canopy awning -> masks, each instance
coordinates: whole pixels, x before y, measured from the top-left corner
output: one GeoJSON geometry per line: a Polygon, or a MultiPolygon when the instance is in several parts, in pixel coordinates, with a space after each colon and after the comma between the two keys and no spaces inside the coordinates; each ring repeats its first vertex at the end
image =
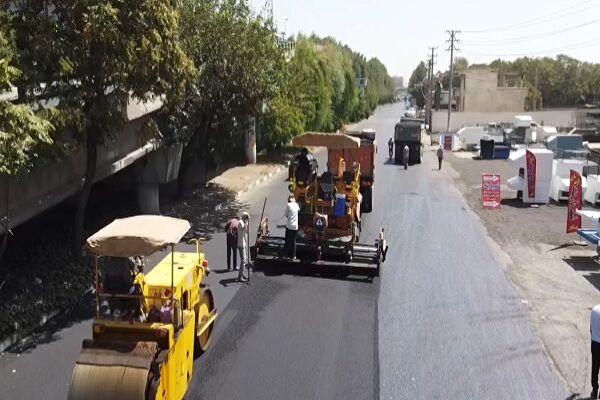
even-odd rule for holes
{"type": "Polygon", "coordinates": [[[178,243],[185,234],[191,227],[188,221],[169,217],[149,215],[142,215],[121,219],[117,219],[87,239],[86,246],[91,252],[99,256],[127,257],[140,256],[147,256],[169,245],[178,243]]]}
{"type": "Polygon", "coordinates": [[[359,138],[353,137],[344,134],[332,133],[328,133],[308,132],[292,138],[292,145],[296,147],[326,147],[330,149],[359,149],[361,142],[359,138]]]}

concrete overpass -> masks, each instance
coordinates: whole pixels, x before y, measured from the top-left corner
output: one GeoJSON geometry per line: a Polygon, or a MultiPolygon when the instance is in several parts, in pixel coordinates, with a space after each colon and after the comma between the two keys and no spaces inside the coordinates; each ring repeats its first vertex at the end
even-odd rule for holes
{"type": "MultiPolygon", "coordinates": [[[[164,146],[156,139],[146,140],[141,134],[142,127],[162,106],[162,101],[157,99],[146,103],[130,100],[123,112],[126,122],[121,131],[114,134],[114,140],[105,147],[101,146],[98,150],[98,161],[95,182],[102,180],[132,165],[139,160],[145,157],[147,162],[137,163],[133,176],[138,189],[138,204],[142,213],[159,213],[158,192],[158,184],[169,182],[177,178],[182,145],[164,146]]],[[[86,162],[85,148],[80,148],[68,158],[56,163],[39,167],[27,174],[16,179],[0,178],[0,218],[9,215],[9,228],[14,228],[59,203],[78,192],[83,184],[86,162]]],[[[0,234],[5,231],[4,224],[0,224],[0,234]]]]}

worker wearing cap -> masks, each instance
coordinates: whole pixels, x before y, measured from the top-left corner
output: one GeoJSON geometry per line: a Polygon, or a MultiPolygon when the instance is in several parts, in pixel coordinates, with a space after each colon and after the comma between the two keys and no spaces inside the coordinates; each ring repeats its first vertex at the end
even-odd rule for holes
{"type": "Polygon", "coordinates": [[[288,198],[288,203],[286,207],[285,216],[287,220],[286,222],[286,226],[285,243],[284,248],[286,251],[287,256],[295,260],[296,258],[296,243],[298,231],[298,220],[299,206],[295,200],[294,196],[291,192],[288,198]]]}
{"type": "Polygon", "coordinates": [[[243,212],[240,219],[238,220],[237,235],[237,245],[240,257],[240,266],[238,276],[238,281],[244,282],[245,280],[243,273],[245,267],[247,266],[248,262],[247,251],[248,253],[248,243],[249,221],[249,215],[247,212],[243,212]]]}
{"type": "Polygon", "coordinates": [[[592,389],[591,398],[596,399],[598,395],[598,376],[600,368],[600,304],[594,306],[591,312],[590,323],[591,345],[591,361],[592,365],[591,372],[591,383],[592,389]]]}

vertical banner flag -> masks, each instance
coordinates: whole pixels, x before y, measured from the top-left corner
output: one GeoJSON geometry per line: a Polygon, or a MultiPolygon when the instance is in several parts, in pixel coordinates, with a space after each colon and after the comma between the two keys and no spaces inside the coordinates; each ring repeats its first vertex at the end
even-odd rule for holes
{"type": "Polygon", "coordinates": [[[447,133],[444,137],[444,150],[452,151],[452,142],[453,138],[451,133],[447,133]]]}
{"type": "Polygon", "coordinates": [[[527,178],[528,198],[535,198],[536,174],[536,157],[531,151],[527,150],[526,153],[527,178]]]}
{"type": "Polygon", "coordinates": [[[570,182],[568,203],[567,216],[567,222],[566,233],[572,233],[577,232],[577,230],[581,228],[581,216],[576,214],[576,211],[582,207],[582,180],[580,174],[572,169],[570,172],[570,182]]]}
{"type": "Polygon", "coordinates": [[[501,179],[499,174],[484,173],[482,176],[482,205],[484,209],[499,209],[501,205],[501,179]]]}

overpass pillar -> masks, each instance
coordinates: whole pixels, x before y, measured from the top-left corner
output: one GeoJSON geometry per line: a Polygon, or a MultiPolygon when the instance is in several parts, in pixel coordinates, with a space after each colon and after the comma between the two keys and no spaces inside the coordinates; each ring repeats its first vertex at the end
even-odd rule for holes
{"type": "Polygon", "coordinates": [[[159,191],[159,184],[164,184],[169,183],[177,179],[180,164],[183,145],[179,143],[164,146],[149,154],[143,159],[136,163],[137,187],[137,199],[139,211],[145,214],[160,214],[159,191]]]}
{"type": "Polygon", "coordinates": [[[159,199],[159,190],[158,183],[139,183],[137,187],[137,198],[138,206],[140,213],[145,214],[158,215],[160,214],[159,199]]]}

